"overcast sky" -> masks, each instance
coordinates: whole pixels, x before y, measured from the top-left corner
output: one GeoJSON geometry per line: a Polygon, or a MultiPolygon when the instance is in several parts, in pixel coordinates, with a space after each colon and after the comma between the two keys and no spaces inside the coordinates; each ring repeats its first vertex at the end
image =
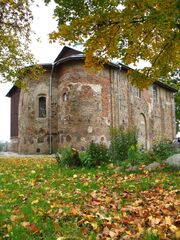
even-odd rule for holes
{"type": "MultiPolygon", "coordinates": [[[[36,0],[35,3],[32,8],[34,19],[32,26],[32,28],[36,33],[36,38],[34,36],[32,43],[31,48],[34,55],[37,60],[41,63],[52,63],[61,50],[62,48],[60,45],[56,44],[50,44],[48,41],[48,33],[56,29],[56,22],[53,18],[52,15],[54,7],[54,4],[49,4],[51,5],[45,6],[42,0],[36,0]],[[35,39],[40,37],[41,38],[41,42],[37,42],[35,39]],[[39,7],[35,6],[39,4],[39,7]]],[[[12,86],[12,85],[8,83],[9,84],[0,84],[0,110],[1,114],[0,119],[0,141],[4,141],[9,140],[10,136],[10,99],[4,96],[6,95],[6,94],[12,86]]]]}

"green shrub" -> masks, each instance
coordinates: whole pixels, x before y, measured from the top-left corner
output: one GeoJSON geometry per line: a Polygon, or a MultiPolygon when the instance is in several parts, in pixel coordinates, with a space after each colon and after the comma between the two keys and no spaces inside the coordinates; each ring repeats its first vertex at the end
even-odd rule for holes
{"type": "Polygon", "coordinates": [[[56,153],[56,159],[58,163],[61,167],[78,167],[82,165],[81,162],[79,155],[79,153],[76,149],[69,147],[65,147],[61,149],[56,153]]]}
{"type": "Polygon", "coordinates": [[[105,163],[109,160],[108,150],[107,146],[103,144],[99,144],[97,143],[91,142],[86,151],[85,152],[81,152],[80,155],[81,161],[83,166],[88,167],[93,167],[101,165],[105,163]]]}
{"type": "Polygon", "coordinates": [[[142,155],[142,162],[145,164],[149,164],[156,161],[156,162],[160,161],[159,157],[156,155],[151,151],[146,151],[148,152],[143,152],[142,155]]]}
{"type": "Polygon", "coordinates": [[[84,151],[80,152],[80,157],[82,165],[83,166],[89,168],[93,166],[92,161],[92,159],[89,153],[87,152],[89,151],[84,151]]]}
{"type": "Polygon", "coordinates": [[[160,160],[164,160],[168,158],[170,156],[176,153],[176,151],[174,147],[173,146],[172,141],[168,139],[162,138],[162,139],[155,141],[154,142],[152,146],[152,153],[157,156],[160,160]]]}
{"type": "Polygon", "coordinates": [[[144,151],[146,150],[140,149],[139,150],[138,145],[132,145],[128,150],[128,161],[133,167],[133,165],[142,164],[149,164],[155,161],[158,161],[159,159],[155,154],[149,151],[144,151]]]}
{"type": "Polygon", "coordinates": [[[138,145],[132,145],[128,150],[128,160],[130,161],[131,165],[135,165],[139,163],[142,159],[143,155],[142,157],[143,152],[142,154],[141,152],[138,148],[138,145]]]}
{"type": "Polygon", "coordinates": [[[111,160],[115,162],[120,162],[124,160],[128,159],[128,151],[131,147],[132,146],[136,146],[137,144],[137,129],[133,128],[123,129],[125,128],[121,127],[119,128],[115,128],[111,129],[111,143],[109,151],[110,153],[111,160]]]}

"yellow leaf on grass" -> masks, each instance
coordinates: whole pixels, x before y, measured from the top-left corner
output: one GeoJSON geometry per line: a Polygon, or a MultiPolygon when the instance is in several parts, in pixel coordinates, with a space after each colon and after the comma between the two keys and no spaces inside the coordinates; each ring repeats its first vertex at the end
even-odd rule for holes
{"type": "Polygon", "coordinates": [[[57,206],[56,203],[52,203],[50,206],[51,209],[52,207],[52,209],[56,207],[57,206]]]}
{"type": "Polygon", "coordinates": [[[172,232],[176,232],[178,228],[174,225],[172,225],[169,227],[172,232]]]}
{"type": "Polygon", "coordinates": [[[144,231],[143,227],[139,224],[138,225],[138,230],[139,234],[142,234],[144,231]]]}
{"type": "Polygon", "coordinates": [[[102,234],[106,236],[108,236],[110,231],[108,227],[106,226],[103,230],[102,234]]]}
{"type": "Polygon", "coordinates": [[[21,222],[21,225],[26,228],[30,226],[30,222],[23,221],[25,222],[21,222]]]}
{"type": "Polygon", "coordinates": [[[44,213],[42,209],[39,209],[38,212],[38,216],[42,216],[41,217],[45,214],[44,213]]]}
{"type": "Polygon", "coordinates": [[[19,218],[15,215],[11,215],[10,218],[11,221],[15,221],[19,218]]]}
{"type": "Polygon", "coordinates": [[[113,232],[114,231],[109,231],[109,235],[112,239],[117,236],[117,233],[113,232]]]}
{"type": "Polygon", "coordinates": [[[76,207],[77,208],[71,208],[70,213],[70,214],[75,215],[79,215],[81,211],[80,208],[76,207]]]}
{"type": "Polygon", "coordinates": [[[165,217],[165,223],[169,225],[173,224],[172,223],[172,220],[170,216],[166,216],[168,217],[165,217]]]}
{"type": "Polygon", "coordinates": [[[108,169],[112,169],[114,166],[114,164],[112,163],[108,164],[107,167],[108,169]]]}
{"type": "Polygon", "coordinates": [[[147,219],[149,219],[152,225],[156,225],[160,223],[161,219],[159,218],[155,218],[151,216],[147,219]]]}
{"type": "Polygon", "coordinates": [[[107,195],[105,200],[108,205],[111,201],[112,199],[112,198],[108,196],[107,195]]]}
{"type": "Polygon", "coordinates": [[[180,228],[178,228],[175,233],[176,240],[177,238],[179,240],[180,238],[180,228]]]}
{"type": "Polygon", "coordinates": [[[92,191],[94,192],[90,193],[90,195],[92,198],[96,198],[96,191],[92,191]]]}
{"type": "Polygon", "coordinates": [[[36,182],[36,180],[34,179],[32,179],[29,184],[30,186],[34,186],[36,182]]]}
{"type": "Polygon", "coordinates": [[[4,192],[0,190],[0,198],[2,198],[6,195],[5,194],[4,192]]]}
{"type": "Polygon", "coordinates": [[[7,228],[9,234],[12,230],[12,225],[9,225],[8,223],[7,228]]]}
{"type": "Polygon", "coordinates": [[[30,204],[36,204],[40,201],[38,199],[31,202],[33,203],[30,204]]]}
{"type": "Polygon", "coordinates": [[[91,222],[93,223],[90,223],[93,228],[93,230],[97,230],[98,228],[98,224],[95,222],[91,222]]]}

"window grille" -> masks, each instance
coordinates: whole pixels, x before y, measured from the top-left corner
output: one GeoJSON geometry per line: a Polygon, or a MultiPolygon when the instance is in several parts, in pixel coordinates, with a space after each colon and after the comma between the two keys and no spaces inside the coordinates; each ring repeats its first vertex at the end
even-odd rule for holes
{"type": "Polygon", "coordinates": [[[45,118],[46,116],[46,97],[39,97],[39,118],[45,118]]]}

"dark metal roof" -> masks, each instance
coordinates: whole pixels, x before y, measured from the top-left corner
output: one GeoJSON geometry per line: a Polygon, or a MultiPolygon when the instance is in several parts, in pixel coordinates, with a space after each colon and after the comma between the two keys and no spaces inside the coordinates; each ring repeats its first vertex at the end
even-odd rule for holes
{"type": "Polygon", "coordinates": [[[60,59],[54,63],[56,67],[57,66],[59,65],[59,64],[73,60],[84,60],[85,58],[83,54],[81,53],[82,54],[77,54],[66,57],[60,59]]]}
{"type": "MultiPolygon", "coordinates": [[[[59,59],[56,63],[55,61],[55,66],[58,66],[59,64],[74,60],[83,60],[85,59],[85,55],[82,53],[78,53],[80,54],[77,54],[66,57],[59,59]]],[[[107,65],[109,65],[113,67],[118,68],[118,69],[121,68],[125,70],[128,70],[132,68],[129,68],[129,67],[125,65],[120,63],[119,64],[111,63],[113,62],[108,62],[107,65]]]]}
{"type": "Polygon", "coordinates": [[[41,65],[43,67],[51,67],[52,65],[52,63],[41,63],[43,64],[38,64],[41,65]]]}
{"type": "Polygon", "coordinates": [[[14,85],[9,91],[6,95],[6,97],[11,97],[16,90],[20,90],[19,89],[18,87],[14,85]]]}
{"type": "Polygon", "coordinates": [[[56,62],[61,59],[64,58],[64,57],[69,50],[71,56],[72,55],[82,54],[82,52],[73,48],[66,46],[65,45],[59,54],[54,61],[55,62],[56,62]]]}
{"type": "Polygon", "coordinates": [[[153,83],[168,90],[175,93],[176,92],[178,92],[178,90],[172,87],[167,84],[160,81],[157,81],[153,83]]]}

